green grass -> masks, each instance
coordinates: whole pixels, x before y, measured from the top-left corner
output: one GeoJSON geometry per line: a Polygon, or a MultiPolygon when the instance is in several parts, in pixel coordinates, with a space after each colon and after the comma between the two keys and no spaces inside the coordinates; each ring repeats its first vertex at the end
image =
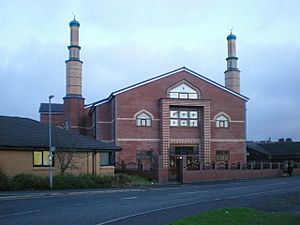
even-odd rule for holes
{"type": "Polygon", "coordinates": [[[171,225],[300,225],[300,217],[293,216],[286,214],[280,213],[276,213],[260,211],[248,208],[225,208],[223,209],[219,209],[214,211],[203,213],[194,216],[188,217],[168,224],[171,225]]]}

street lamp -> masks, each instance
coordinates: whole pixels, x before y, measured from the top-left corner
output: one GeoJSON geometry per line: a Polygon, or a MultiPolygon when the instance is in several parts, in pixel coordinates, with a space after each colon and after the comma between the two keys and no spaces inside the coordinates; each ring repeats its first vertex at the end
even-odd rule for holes
{"type": "Polygon", "coordinates": [[[50,95],[49,98],[49,152],[48,156],[49,172],[49,186],[51,190],[53,188],[53,184],[52,169],[52,164],[54,148],[52,146],[52,137],[51,120],[51,99],[55,97],[54,95],[50,95]]]}

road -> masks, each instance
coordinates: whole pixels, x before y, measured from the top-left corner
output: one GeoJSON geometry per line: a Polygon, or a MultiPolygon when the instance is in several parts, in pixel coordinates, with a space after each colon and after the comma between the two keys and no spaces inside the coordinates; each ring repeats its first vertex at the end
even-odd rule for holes
{"type": "Polygon", "coordinates": [[[178,218],[214,209],[226,207],[250,207],[270,211],[281,211],[295,214],[300,216],[300,177],[294,177],[282,178],[275,178],[248,180],[204,183],[175,185],[156,185],[145,187],[125,189],[118,189],[67,191],[37,192],[0,192],[0,225],[69,225],[67,224],[78,225],[127,224],[133,225],[137,224],[150,225],[164,224],[178,218]]]}

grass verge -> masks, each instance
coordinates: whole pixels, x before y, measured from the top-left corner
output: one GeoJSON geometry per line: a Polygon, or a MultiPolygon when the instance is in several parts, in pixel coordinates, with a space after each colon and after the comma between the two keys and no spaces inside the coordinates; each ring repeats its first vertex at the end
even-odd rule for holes
{"type": "Polygon", "coordinates": [[[170,223],[167,225],[300,225],[300,217],[288,215],[288,214],[269,212],[260,211],[248,208],[224,208],[217,210],[199,214],[194,216],[189,217],[176,221],[170,223]]]}

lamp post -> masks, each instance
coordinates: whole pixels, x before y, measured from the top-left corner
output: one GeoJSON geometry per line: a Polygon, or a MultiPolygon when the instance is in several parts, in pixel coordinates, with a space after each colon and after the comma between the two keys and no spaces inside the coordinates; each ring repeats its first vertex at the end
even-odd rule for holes
{"type": "Polygon", "coordinates": [[[49,153],[48,157],[49,171],[49,186],[51,190],[53,188],[53,184],[52,169],[53,152],[54,150],[52,147],[52,136],[51,121],[52,123],[51,118],[51,99],[55,97],[54,95],[50,95],[49,98],[49,153]]]}

